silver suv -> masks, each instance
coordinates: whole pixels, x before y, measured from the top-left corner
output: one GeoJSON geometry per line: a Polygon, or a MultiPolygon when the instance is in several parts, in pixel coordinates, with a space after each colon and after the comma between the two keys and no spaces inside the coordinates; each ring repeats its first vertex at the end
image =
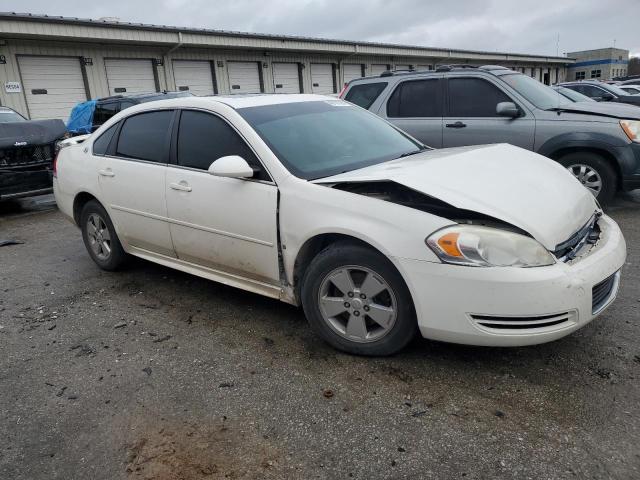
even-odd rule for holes
{"type": "Polygon", "coordinates": [[[471,67],[467,66],[446,66],[433,71],[393,72],[387,71],[378,76],[352,80],[341,93],[341,97],[373,112],[391,122],[427,145],[438,148],[494,143],[508,143],[537,152],[559,162],[566,167],[603,203],[610,201],[618,190],[640,189],[640,108],[635,106],[592,102],[573,102],[552,89],[527,76],[500,66],[471,67]]]}

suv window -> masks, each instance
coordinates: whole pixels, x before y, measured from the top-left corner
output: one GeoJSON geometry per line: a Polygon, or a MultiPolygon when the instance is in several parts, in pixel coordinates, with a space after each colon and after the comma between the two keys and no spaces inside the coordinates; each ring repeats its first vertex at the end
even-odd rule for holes
{"type": "Polygon", "coordinates": [[[345,98],[346,100],[363,108],[368,109],[378,97],[388,84],[385,82],[380,82],[378,83],[370,83],[355,85],[350,89],[345,98]]]}
{"type": "Polygon", "coordinates": [[[125,157],[163,163],[167,163],[168,141],[168,131],[174,111],[170,110],[164,110],[138,114],[129,117],[125,120],[119,136],[116,155],[125,157]]]}
{"type": "Polygon", "coordinates": [[[387,104],[387,116],[400,118],[403,117],[442,117],[442,102],[439,79],[426,79],[424,80],[414,80],[401,82],[391,96],[387,104]]]}
{"type": "Polygon", "coordinates": [[[110,127],[94,141],[93,146],[93,155],[105,155],[109,146],[111,140],[116,130],[119,123],[116,124],[110,127]]]}
{"type": "Polygon", "coordinates": [[[453,117],[497,117],[496,108],[498,103],[512,101],[503,91],[491,83],[483,79],[477,78],[451,78],[448,80],[449,92],[449,111],[448,116],[453,117]]]}
{"type": "Polygon", "coordinates": [[[120,111],[119,104],[117,101],[112,103],[106,103],[104,104],[96,103],[95,109],[93,117],[93,125],[98,126],[103,124],[109,119],[113,116],[120,111]]]}
{"type": "Polygon", "coordinates": [[[600,98],[607,92],[597,87],[589,85],[571,85],[569,87],[591,98],[600,98]]]}
{"type": "Polygon", "coordinates": [[[182,166],[204,170],[208,170],[212,162],[224,156],[235,155],[241,156],[255,170],[254,178],[262,180],[270,180],[268,175],[252,151],[240,136],[226,121],[212,114],[196,111],[183,110],[181,116],[177,144],[177,163],[182,166]]]}

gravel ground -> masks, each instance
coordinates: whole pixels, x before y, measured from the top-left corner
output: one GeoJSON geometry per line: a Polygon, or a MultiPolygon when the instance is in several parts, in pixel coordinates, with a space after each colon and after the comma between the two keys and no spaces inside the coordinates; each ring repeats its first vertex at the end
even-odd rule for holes
{"type": "Polygon", "coordinates": [[[79,231],[64,219],[47,198],[0,206],[0,239],[13,238],[25,243],[0,247],[0,479],[44,479],[357,478],[463,478],[467,479],[640,478],[640,195],[626,195],[610,212],[626,234],[629,255],[618,300],[603,316],[571,336],[550,344],[514,349],[477,348],[417,340],[404,352],[392,358],[371,359],[340,355],[311,335],[300,309],[138,260],[122,273],[101,272],[86,254],[79,231]]]}

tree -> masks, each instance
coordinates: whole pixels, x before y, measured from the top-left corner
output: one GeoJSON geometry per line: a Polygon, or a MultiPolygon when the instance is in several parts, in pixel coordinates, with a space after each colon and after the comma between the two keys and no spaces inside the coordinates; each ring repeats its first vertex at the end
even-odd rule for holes
{"type": "Polygon", "coordinates": [[[631,57],[628,66],[627,75],[640,75],[640,57],[631,57]]]}

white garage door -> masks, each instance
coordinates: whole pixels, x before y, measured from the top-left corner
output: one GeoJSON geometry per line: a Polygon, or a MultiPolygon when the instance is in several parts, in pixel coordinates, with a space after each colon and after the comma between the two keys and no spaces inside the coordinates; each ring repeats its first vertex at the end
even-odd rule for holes
{"type": "Polygon", "coordinates": [[[352,80],[356,78],[362,78],[362,66],[359,64],[343,64],[343,80],[345,84],[352,80]]]}
{"type": "Polygon", "coordinates": [[[157,90],[153,67],[151,60],[127,59],[105,59],[105,68],[110,95],[127,95],[141,93],[157,92],[157,90]]]}
{"type": "Polygon", "coordinates": [[[58,118],[66,121],[72,108],[76,103],[87,100],[79,58],[54,57],[34,56],[36,57],[19,56],[18,61],[26,99],[31,119],[37,119],[58,118]]]}
{"type": "Polygon", "coordinates": [[[312,93],[319,94],[329,94],[336,93],[334,90],[334,76],[332,64],[311,64],[311,71],[312,93]]]}
{"type": "Polygon", "coordinates": [[[379,75],[383,72],[389,70],[388,65],[384,64],[372,64],[371,67],[371,75],[379,75]]]}
{"type": "Polygon", "coordinates": [[[396,64],[395,66],[395,70],[410,70],[410,65],[402,64],[396,64]]]}
{"type": "Polygon", "coordinates": [[[272,65],[274,88],[274,93],[301,93],[300,86],[299,67],[297,63],[273,63],[272,65]]]}
{"type": "Polygon", "coordinates": [[[173,68],[175,84],[178,91],[188,91],[199,96],[214,95],[213,77],[211,68],[213,67],[209,61],[197,61],[173,60],[173,68]]]}
{"type": "Polygon", "coordinates": [[[261,93],[259,66],[259,62],[237,62],[229,61],[227,65],[230,89],[230,93],[261,93]]]}
{"type": "Polygon", "coordinates": [[[432,65],[423,64],[419,64],[418,66],[417,64],[417,70],[421,70],[423,71],[430,70],[434,69],[432,67],[432,65]]]}

